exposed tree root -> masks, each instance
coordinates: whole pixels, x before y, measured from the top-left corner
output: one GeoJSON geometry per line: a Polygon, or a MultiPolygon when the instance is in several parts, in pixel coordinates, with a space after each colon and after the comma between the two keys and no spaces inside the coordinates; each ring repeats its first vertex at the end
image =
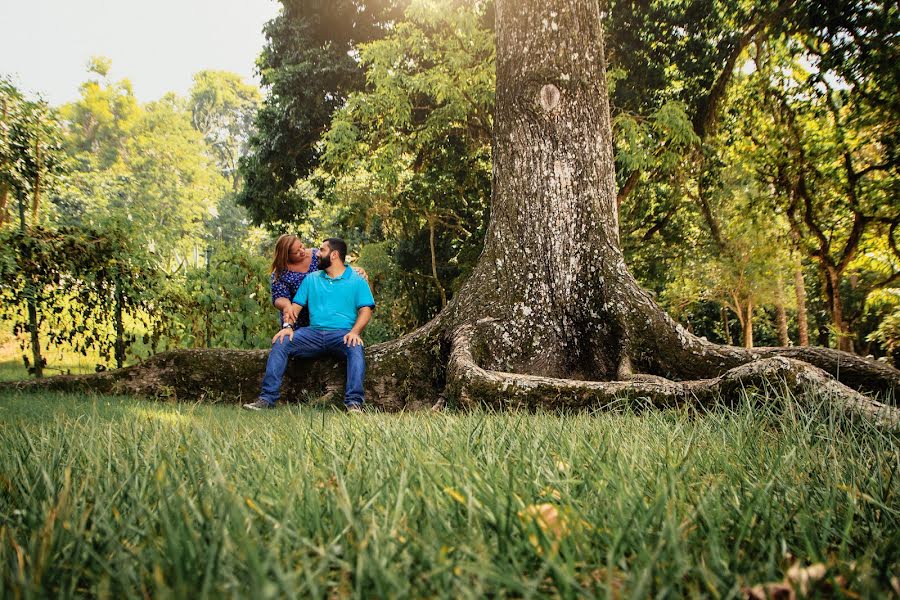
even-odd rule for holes
{"type": "Polygon", "coordinates": [[[638,398],[660,408],[677,406],[690,403],[708,406],[717,402],[737,399],[742,389],[761,388],[779,381],[797,397],[805,400],[826,399],[837,409],[872,419],[881,426],[900,427],[900,410],[880,403],[842,384],[820,369],[801,361],[783,357],[765,358],[736,367],[715,378],[678,382],[651,375],[637,375],[626,381],[599,382],[552,378],[485,370],[478,365],[472,353],[475,326],[462,325],[453,332],[448,372],[448,385],[463,406],[472,407],[481,405],[499,408],[603,409],[620,405],[623,398],[638,398]]]}
{"type": "Polygon", "coordinates": [[[613,287],[624,312],[630,334],[630,345],[628,352],[636,369],[682,380],[716,378],[731,369],[766,358],[784,357],[804,362],[821,369],[844,384],[857,390],[886,395],[900,391],[900,371],[888,365],[850,353],[823,347],[764,347],[748,349],[711,343],[688,332],[660,308],[629,274],[625,273],[613,287]]]}

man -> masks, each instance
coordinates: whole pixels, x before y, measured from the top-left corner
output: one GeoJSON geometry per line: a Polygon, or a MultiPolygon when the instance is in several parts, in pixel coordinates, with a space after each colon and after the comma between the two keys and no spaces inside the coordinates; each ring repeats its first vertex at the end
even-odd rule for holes
{"type": "Polygon", "coordinates": [[[345,406],[349,412],[360,412],[364,400],[363,381],[365,368],[363,346],[360,335],[370,320],[375,303],[367,282],[351,268],[345,266],[347,244],[338,237],[324,240],[318,251],[318,271],[311,273],[304,279],[292,301],[292,307],[299,311],[307,308],[310,316],[310,326],[295,331],[290,322],[285,321],[282,330],[274,336],[259,399],[243,406],[249,410],[272,409],[279,398],[283,375],[290,357],[313,357],[327,354],[345,356],[347,363],[345,406]]]}

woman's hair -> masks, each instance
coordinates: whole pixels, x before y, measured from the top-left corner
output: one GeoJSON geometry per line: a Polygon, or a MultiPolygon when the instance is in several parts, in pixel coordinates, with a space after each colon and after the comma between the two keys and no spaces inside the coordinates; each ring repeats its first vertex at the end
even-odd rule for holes
{"type": "Polygon", "coordinates": [[[295,242],[300,241],[296,235],[285,234],[280,236],[276,242],[274,256],[272,264],[272,273],[276,279],[279,279],[284,271],[287,270],[290,249],[295,242]]]}

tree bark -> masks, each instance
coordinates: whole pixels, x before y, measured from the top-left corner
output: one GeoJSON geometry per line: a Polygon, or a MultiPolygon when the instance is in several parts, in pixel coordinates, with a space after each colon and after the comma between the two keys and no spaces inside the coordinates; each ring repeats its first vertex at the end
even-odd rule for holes
{"type": "Polygon", "coordinates": [[[734,309],[742,329],[741,334],[741,339],[743,347],[749,349],[753,347],[753,336],[752,332],[753,320],[753,305],[751,300],[742,300],[737,293],[732,292],[732,297],[734,305],[734,309]]]}
{"type": "Polygon", "coordinates": [[[824,266],[822,270],[825,284],[825,295],[828,303],[836,336],[835,345],[838,350],[849,352],[853,352],[853,342],[851,333],[848,330],[843,317],[843,306],[840,294],[840,282],[842,277],[842,273],[835,269],[824,266]]]}
{"type": "Polygon", "coordinates": [[[794,286],[797,305],[798,335],[799,346],[809,346],[809,335],[806,302],[805,284],[801,267],[797,265],[794,271],[794,286]]]}
{"type": "Polygon", "coordinates": [[[436,260],[435,239],[435,217],[429,215],[427,218],[429,229],[429,244],[432,272],[432,276],[441,298],[441,308],[443,309],[447,304],[447,298],[445,290],[438,276],[436,260]]]}
{"type": "Polygon", "coordinates": [[[779,345],[784,346],[788,346],[790,342],[788,331],[787,314],[784,299],[784,285],[783,278],[779,275],[776,282],[775,302],[777,329],[778,333],[779,345]]]}
{"type": "Polygon", "coordinates": [[[744,348],[748,349],[753,348],[753,305],[752,301],[748,300],[746,306],[746,313],[743,334],[743,340],[744,348]]]}
{"type": "Polygon", "coordinates": [[[730,321],[728,317],[728,308],[723,305],[720,309],[720,314],[722,322],[723,328],[723,333],[725,341],[727,345],[732,345],[732,338],[730,328],[730,321]]]}
{"type": "MultiPolygon", "coordinates": [[[[8,199],[9,185],[4,176],[0,180],[0,227],[6,222],[8,215],[8,199]]],[[[2,121],[5,125],[7,121],[8,115],[8,110],[7,99],[2,99],[2,121]]],[[[7,165],[5,163],[0,166],[5,170],[7,165]]],[[[5,132],[3,137],[6,138],[7,134],[5,132]]],[[[3,143],[7,142],[5,138],[3,143]]],[[[4,128],[4,132],[8,129],[4,128]]]]}
{"type": "Polygon", "coordinates": [[[8,194],[9,188],[6,181],[0,181],[0,227],[8,220],[8,194]]]}
{"type": "Polygon", "coordinates": [[[43,375],[44,359],[41,352],[39,332],[39,323],[37,309],[37,299],[30,296],[27,302],[27,307],[29,322],[28,328],[30,336],[30,341],[32,352],[33,372],[36,378],[41,379],[43,375]]]}
{"type": "MultiPolygon", "coordinates": [[[[433,321],[408,336],[367,349],[366,401],[386,410],[426,406],[445,397],[461,406],[606,408],[622,395],[649,399],[657,407],[689,402],[735,401],[740,390],[778,381],[802,399],[827,395],[832,406],[896,425],[897,413],[842,384],[886,394],[900,386],[900,370],[861,357],[823,348],[741,348],[717,345],[692,335],[661,310],[628,271],[619,244],[612,148],[599,4],[592,0],[498,0],[496,7],[498,39],[492,210],[484,250],[471,277],[433,321]]],[[[258,393],[266,351],[182,351],[161,354],[139,366],[90,377],[68,378],[69,386],[135,393],[169,390],[178,397],[252,398],[258,393]]],[[[342,376],[331,360],[292,364],[285,386],[288,399],[306,388],[315,393],[341,390],[342,376]]],[[[36,382],[0,385],[35,387],[36,382]]]]}
{"type": "Polygon", "coordinates": [[[37,225],[38,211],[39,211],[41,187],[41,156],[39,138],[36,133],[35,144],[35,154],[36,168],[33,186],[32,205],[31,209],[33,226],[37,225]]]}

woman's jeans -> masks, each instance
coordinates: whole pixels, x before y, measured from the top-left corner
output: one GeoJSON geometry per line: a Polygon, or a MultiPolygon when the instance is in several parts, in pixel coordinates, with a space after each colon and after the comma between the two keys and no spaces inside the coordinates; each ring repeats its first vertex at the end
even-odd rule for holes
{"type": "Polygon", "coordinates": [[[346,374],[345,406],[360,406],[364,400],[363,382],[365,369],[363,345],[348,347],[342,339],[350,330],[317,330],[306,326],[295,330],[292,340],[285,338],[278,342],[273,343],[268,359],[260,398],[273,406],[280,397],[280,389],[289,358],[294,357],[308,358],[326,355],[346,358],[347,367],[346,374]]]}

